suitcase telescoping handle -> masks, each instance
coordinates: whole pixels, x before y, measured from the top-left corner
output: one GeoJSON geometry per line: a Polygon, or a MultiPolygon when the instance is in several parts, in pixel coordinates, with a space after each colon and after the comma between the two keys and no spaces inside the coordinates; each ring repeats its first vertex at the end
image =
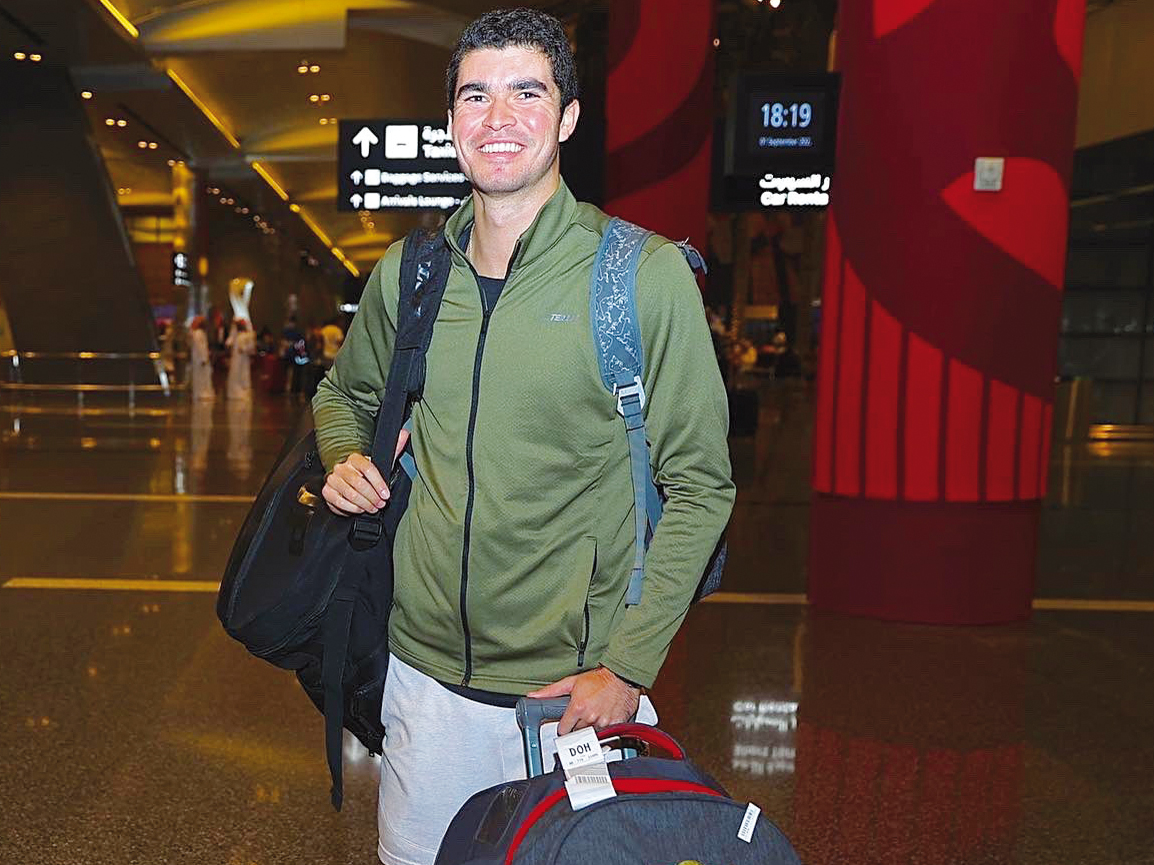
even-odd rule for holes
{"type": "MultiPolygon", "coordinates": [[[[560,720],[569,704],[569,696],[549,699],[535,699],[523,697],[517,702],[516,715],[522,734],[527,772],[531,779],[544,773],[540,731],[544,723],[560,720]]],[[[610,739],[616,736],[628,736],[665,750],[677,759],[684,759],[685,753],[673,739],[655,728],[632,723],[610,726],[597,734],[600,739],[610,739]]],[[[622,759],[638,756],[635,748],[624,747],[620,749],[622,759]]]]}
{"type": "Polygon", "coordinates": [[[550,699],[532,699],[524,696],[517,702],[516,715],[522,734],[527,771],[530,777],[537,777],[543,773],[543,760],[541,752],[540,728],[543,724],[550,721],[559,721],[567,708],[569,701],[568,696],[550,699]]]}

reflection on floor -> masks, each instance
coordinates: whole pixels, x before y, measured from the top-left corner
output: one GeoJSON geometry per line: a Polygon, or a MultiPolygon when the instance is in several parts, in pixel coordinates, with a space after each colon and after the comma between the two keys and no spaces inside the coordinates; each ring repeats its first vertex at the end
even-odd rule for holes
{"type": "MultiPolygon", "coordinates": [[[[86,406],[47,402],[0,404],[0,584],[0,742],[6,771],[0,777],[0,863],[371,863],[375,861],[375,762],[350,740],[346,806],[340,815],[329,810],[319,719],[291,678],[250,657],[218,628],[211,593],[186,590],[217,580],[248,502],[274,459],[296,406],[264,397],[254,405],[86,406]],[[84,590],[12,588],[14,577],[39,586],[44,578],[124,580],[84,590]]],[[[1003,628],[931,628],[818,616],[794,601],[805,587],[811,394],[784,387],[765,393],[759,435],[732,441],[741,494],[731,533],[733,556],[727,591],[784,595],[787,603],[707,604],[692,610],[653,694],[664,724],[737,798],[754,800],[793,838],[806,863],[1154,863],[1154,711],[1154,613],[1042,611],[1029,624],[1003,628]]],[[[1056,447],[1043,526],[1037,591],[1046,597],[1154,601],[1154,446],[1111,445],[1056,447]]]]}

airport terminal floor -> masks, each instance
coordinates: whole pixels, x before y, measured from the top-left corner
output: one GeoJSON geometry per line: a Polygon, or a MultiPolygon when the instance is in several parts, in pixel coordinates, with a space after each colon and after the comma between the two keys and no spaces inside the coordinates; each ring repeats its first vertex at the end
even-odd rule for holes
{"type": "MultiPolygon", "coordinates": [[[[1154,713],[1154,602],[1148,582],[1154,564],[1154,444],[1055,445],[1043,519],[1035,614],[1028,624],[993,627],[928,627],[817,615],[804,604],[813,394],[807,385],[765,385],[757,437],[731,440],[739,494],[731,536],[733,555],[724,595],[692,610],[652,695],[665,727],[739,799],[752,799],[789,834],[807,865],[869,863],[1154,863],[1154,713]]],[[[0,740],[1,861],[7,865],[151,865],[155,863],[375,863],[376,761],[346,739],[346,807],[338,815],[329,807],[320,718],[290,676],[255,659],[223,633],[214,615],[214,592],[237,528],[297,408],[284,398],[259,395],[255,404],[105,403],[5,397],[0,409],[0,740]]]]}

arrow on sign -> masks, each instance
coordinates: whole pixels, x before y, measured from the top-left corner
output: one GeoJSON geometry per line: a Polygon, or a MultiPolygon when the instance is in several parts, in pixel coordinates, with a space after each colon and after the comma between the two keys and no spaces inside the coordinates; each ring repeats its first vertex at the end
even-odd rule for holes
{"type": "Polygon", "coordinates": [[[351,173],[350,177],[355,185],[359,185],[364,175],[360,170],[356,170],[351,173]]]}
{"type": "Polygon", "coordinates": [[[371,147],[379,143],[379,138],[367,127],[362,127],[352,140],[353,145],[361,147],[362,158],[368,158],[371,147]]]}
{"type": "Polygon", "coordinates": [[[354,194],[350,197],[350,201],[354,208],[359,209],[363,199],[360,194],[354,194]]]}

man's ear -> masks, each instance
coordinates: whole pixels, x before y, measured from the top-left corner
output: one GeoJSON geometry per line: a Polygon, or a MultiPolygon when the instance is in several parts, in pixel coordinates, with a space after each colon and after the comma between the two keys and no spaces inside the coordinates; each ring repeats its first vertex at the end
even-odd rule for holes
{"type": "Polygon", "coordinates": [[[452,128],[453,114],[452,109],[447,109],[447,131],[451,139],[452,133],[452,128]]]}
{"type": "Polygon", "coordinates": [[[564,110],[561,119],[559,131],[559,142],[565,142],[570,138],[576,127],[580,112],[580,107],[579,100],[573,99],[564,110]]]}

